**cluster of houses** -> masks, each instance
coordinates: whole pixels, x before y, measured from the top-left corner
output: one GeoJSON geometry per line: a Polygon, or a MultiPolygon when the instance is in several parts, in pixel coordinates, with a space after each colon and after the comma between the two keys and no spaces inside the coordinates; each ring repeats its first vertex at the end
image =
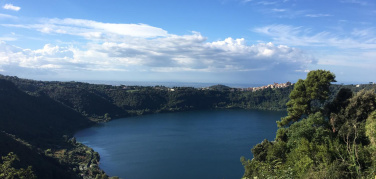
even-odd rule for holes
{"type": "Polygon", "coordinates": [[[287,83],[275,83],[264,86],[259,87],[255,87],[243,88],[240,90],[245,91],[250,91],[254,92],[259,90],[263,90],[269,88],[283,88],[293,85],[293,83],[289,82],[285,82],[287,83]]]}
{"type": "MultiPolygon", "coordinates": [[[[293,83],[289,82],[285,82],[287,83],[275,83],[259,87],[238,88],[231,88],[227,86],[221,85],[217,85],[209,87],[201,88],[198,89],[201,90],[211,90],[215,89],[220,90],[241,91],[250,91],[254,92],[259,90],[263,90],[269,88],[273,88],[271,89],[278,88],[284,88],[293,85],[293,83]]],[[[153,86],[155,87],[151,87],[151,88],[159,90],[164,90],[168,91],[173,92],[176,90],[176,87],[171,88],[163,86],[153,86]]],[[[138,88],[142,88],[144,87],[136,86],[129,86],[121,85],[120,88],[124,90],[137,90],[138,88]]],[[[115,89],[109,89],[112,90],[117,90],[115,89]]]]}

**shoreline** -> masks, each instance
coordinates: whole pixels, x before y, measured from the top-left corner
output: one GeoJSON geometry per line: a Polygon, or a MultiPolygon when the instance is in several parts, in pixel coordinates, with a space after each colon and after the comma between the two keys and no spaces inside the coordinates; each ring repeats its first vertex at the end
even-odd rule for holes
{"type": "MultiPolygon", "coordinates": [[[[193,112],[193,113],[197,112],[199,113],[202,111],[206,112],[215,111],[256,111],[267,112],[271,110],[250,109],[232,108],[217,108],[215,109],[211,109],[195,110],[181,111],[175,112],[171,112],[169,113],[174,113],[178,115],[180,114],[178,113],[182,113],[183,115],[188,112],[188,113],[193,112]]],[[[153,115],[164,114],[162,113],[154,113],[150,114],[149,112],[149,114],[133,116],[130,117],[112,119],[111,121],[114,120],[125,120],[130,118],[134,118],[131,120],[137,120],[139,116],[153,115]]],[[[79,135],[83,135],[83,140],[82,138],[79,140],[79,137],[75,135],[73,136],[77,137],[77,141],[78,141],[85,140],[82,142],[86,141],[87,142],[86,138],[91,138],[89,137],[88,137],[91,133],[92,130],[87,130],[90,132],[86,133],[82,133],[79,135]]],[[[99,152],[100,157],[101,155],[100,151],[95,150],[96,147],[100,147],[100,145],[94,143],[94,147],[93,149],[97,152],[99,152]]],[[[107,157],[106,162],[107,162],[106,166],[108,167],[108,164],[109,160],[107,157]]],[[[101,166],[99,166],[102,171],[106,172],[106,170],[102,169],[101,166]]],[[[87,143],[83,145],[89,146],[90,143],[87,143]]],[[[98,162],[102,163],[102,157],[101,160],[98,162]]],[[[96,131],[99,129],[92,129],[96,131]]],[[[162,119],[164,117],[158,117],[162,119]]],[[[102,123],[97,124],[100,125],[104,123],[102,123]]],[[[115,123],[119,124],[118,122],[115,123]]],[[[96,128],[96,126],[93,127],[96,128]]],[[[107,152],[105,153],[109,152],[106,150],[107,152]]],[[[248,152],[248,147],[247,150],[248,152]]]]}

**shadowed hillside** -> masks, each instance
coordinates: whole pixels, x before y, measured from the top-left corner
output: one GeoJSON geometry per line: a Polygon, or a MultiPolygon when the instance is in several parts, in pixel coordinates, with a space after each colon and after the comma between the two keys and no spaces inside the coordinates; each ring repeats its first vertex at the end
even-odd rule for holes
{"type": "Polygon", "coordinates": [[[98,164],[99,158],[92,160],[95,155],[94,151],[71,140],[68,139],[77,130],[93,125],[94,123],[75,111],[54,100],[43,94],[32,96],[21,91],[11,82],[0,78],[0,155],[5,156],[12,151],[20,160],[11,165],[15,168],[26,168],[32,165],[32,170],[38,178],[81,178],[80,175],[89,176],[104,175],[102,171],[97,167],[92,169],[92,171],[81,171],[78,169],[80,165],[89,165],[94,162],[98,164]]]}

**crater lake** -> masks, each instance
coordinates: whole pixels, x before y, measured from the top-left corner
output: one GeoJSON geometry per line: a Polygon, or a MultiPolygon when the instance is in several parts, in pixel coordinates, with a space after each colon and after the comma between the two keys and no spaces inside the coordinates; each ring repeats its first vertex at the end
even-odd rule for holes
{"type": "Polygon", "coordinates": [[[285,116],[287,112],[255,110],[237,110],[212,110],[154,114],[118,119],[76,132],[75,136],[78,141],[92,148],[101,155],[100,166],[109,176],[118,176],[125,179],[166,179],[170,178],[189,179],[240,179],[244,173],[244,169],[240,162],[240,157],[252,158],[251,148],[265,139],[274,140],[277,128],[276,121],[285,116]]]}

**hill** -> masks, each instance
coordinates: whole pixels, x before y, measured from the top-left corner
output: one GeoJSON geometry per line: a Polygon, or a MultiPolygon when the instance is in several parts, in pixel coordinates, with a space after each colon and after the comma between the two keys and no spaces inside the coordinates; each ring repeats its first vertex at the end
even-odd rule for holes
{"type": "Polygon", "coordinates": [[[251,91],[242,91],[238,89],[220,85],[213,86],[206,89],[187,87],[181,87],[169,88],[161,86],[150,87],[136,86],[116,86],[84,83],[78,82],[51,82],[22,79],[15,77],[0,75],[0,79],[4,79],[12,82],[21,90],[32,95],[44,95],[80,113],[85,116],[95,120],[106,120],[104,116],[113,118],[126,117],[132,115],[137,115],[145,113],[168,112],[203,109],[228,108],[263,109],[268,110],[285,110],[288,96],[293,87],[271,89],[269,88],[253,92],[251,91]]]}
{"type": "MultiPolygon", "coordinates": [[[[87,147],[69,140],[68,136],[72,136],[75,131],[93,125],[94,123],[81,115],[81,114],[55,101],[43,94],[32,96],[18,89],[12,82],[0,78],[0,155],[5,156],[12,151],[20,160],[14,164],[15,168],[26,168],[32,165],[32,170],[38,178],[80,178],[80,175],[95,177],[98,174],[103,175],[104,173],[97,167],[92,169],[92,173],[79,170],[80,165],[90,165],[92,159],[94,155],[98,156],[97,163],[100,157],[87,147]],[[57,156],[63,151],[64,156],[57,156]]],[[[2,163],[5,164],[3,159],[2,163]]]]}

